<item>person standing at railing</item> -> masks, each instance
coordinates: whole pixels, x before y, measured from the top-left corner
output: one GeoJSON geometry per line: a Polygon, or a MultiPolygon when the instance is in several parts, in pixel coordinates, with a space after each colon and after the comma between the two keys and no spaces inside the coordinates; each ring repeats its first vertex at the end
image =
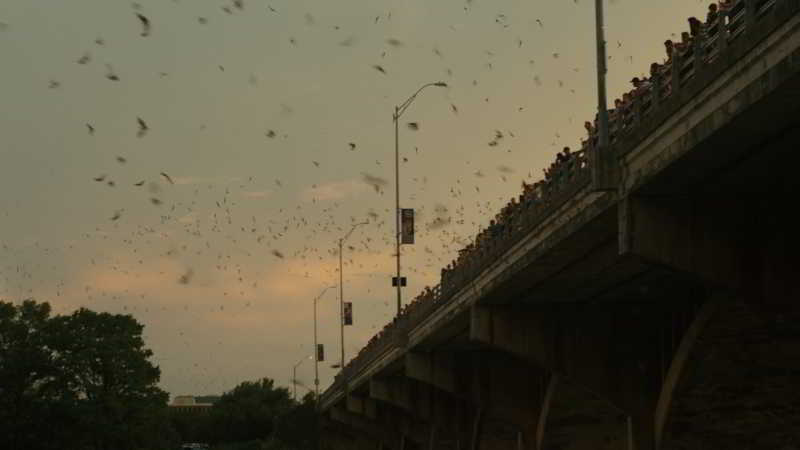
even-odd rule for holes
{"type": "MultiPolygon", "coordinates": [[[[640,79],[638,77],[634,77],[631,81],[634,88],[632,92],[633,97],[640,97],[646,94],[651,91],[652,85],[649,79],[646,78],[640,79]]],[[[652,66],[651,68],[651,74],[652,72],[652,66]]]]}
{"type": "Polygon", "coordinates": [[[506,229],[506,234],[509,235],[513,234],[517,221],[515,220],[519,212],[519,203],[517,203],[516,197],[512,197],[508,206],[506,221],[507,222],[506,229]]]}
{"type": "Polygon", "coordinates": [[[492,239],[496,238],[496,237],[499,233],[499,227],[496,221],[497,220],[492,219],[491,221],[490,219],[489,230],[489,238],[492,239]]]}
{"type": "Polygon", "coordinates": [[[669,39],[664,42],[665,49],[667,56],[667,57],[664,63],[666,65],[670,65],[672,61],[673,54],[675,47],[675,45],[672,40],[669,39]]]}
{"type": "Polygon", "coordinates": [[[584,128],[587,130],[588,136],[588,140],[591,146],[593,147],[597,145],[599,137],[598,134],[598,115],[596,112],[593,122],[586,121],[584,124],[584,128]]]}
{"type": "Polygon", "coordinates": [[[536,206],[537,196],[538,181],[532,184],[528,184],[528,189],[525,194],[526,208],[530,209],[536,206]]]}
{"type": "Polygon", "coordinates": [[[722,13],[728,12],[729,10],[733,8],[734,4],[734,0],[719,0],[718,5],[719,12],[722,13]]]}
{"type": "Polygon", "coordinates": [[[618,98],[614,100],[614,108],[609,111],[609,142],[614,142],[617,132],[621,127],[621,118],[623,107],[623,101],[618,98]]]}
{"type": "Polygon", "coordinates": [[[651,83],[655,81],[655,79],[659,77],[662,69],[662,66],[655,62],[651,64],[650,69],[650,77],[651,83]]]}
{"type": "Polygon", "coordinates": [[[522,189],[521,202],[523,205],[523,209],[527,209],[531,206],[531,202],[533,193],[533,185],[526,183],[523,179],[522,184],[522,189]]]}
{"type": "Polygon", "coordinates": [[[681,54],[687,51],[691,46],[692,38],[689,32],[681,32],[681,42],[674,44],[675,49],[677,49],[681,54]]]}
{"type": "Polygon", "coordinates": [[[486,229],[481,229],[477,235],[475,240],[476,244],[476,255],[479,259],[485,251],[485,242],[487,237],[487,233],[486,229]]]}
{"type": "Polygon", "coordinates": [[[584,127],[587,132],[588,137],[590,141],[594,138],[596,129],[590,121],[585,121],[584,123],[584,127]]]}
{"type": "Polygon", "coordinates": [[[621,120],[621,128],[627,129],[630,125],[632,105],[632,90],[623,94],[621,105],[621,112],[620,116],[621,120]]]}
{"type": "Polygon", "coordinates": [[[538,180],[534,185],[534,189],[533,196],[534,200],[537,204],[545,202],[545,195],[544,191],[545,187],[545,183],[544,180],[538,180]]]}
{"type": "Polygon", "coordinates": [[[708,7],[708,11],[706,20],[706,24],[709,25],[716,21],[719,15],[718,11],[718,7],[717,3],[711,3],[708,7]]]}
{"type": "Polygon", "coordinates": [[[690,36],[695,39],[702,34],[703,30],[703,24],[700,20],[695,17],[689,17],[688,21],[690,29],[690,36]]]}

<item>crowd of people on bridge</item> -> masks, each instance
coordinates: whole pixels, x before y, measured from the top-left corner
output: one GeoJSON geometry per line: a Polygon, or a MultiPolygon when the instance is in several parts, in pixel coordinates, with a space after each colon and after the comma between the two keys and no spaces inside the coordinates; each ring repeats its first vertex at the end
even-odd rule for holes
{"type": "MultiPolygon", "coordinates": [[[[666,56],[662,62],[654,62],[650,65],[649,76],[635,77],[630,80],[633,88],[614,101],[614,106],[608,110],[609,122],[609,142],[613,144],[618,136],[633,126],[635,114],[634,105],[638,101],[641,105],[641,113],[646,113],[652,105],[655,95],[662,100],[672,94],[673,60],[685,61],[686,67],[680,66],[678,75],[688,78],[694,74],[695,50],[699,48],[704,51],[701,61],[708,64],[715,58],[718,52],[712,47],[720,31],[725,27],[733,38],[742,27],[741,13],[745,4],[744,0],[721,0],[709,4],[705,22],[695,17],[688,18],[689,30],[682,32],[680,41],[676,42],[670,39],[664,42],[666,56]]],[[[584,125],[588,135],[582,142],[583,148],[598,144],[598,117],[592,122],[587,121],[584,125]]],[[[768,6],[775,0],[759,0],[758,9],[768,6]]]]}
{"type": "Polygon", "coordinates": [[[550,166],[543,171],[544,178],[533,183],[522,182],[522,192],[516,197],[512,197],[508,203],[499,211],[486,228],[480,230],[473,241],[459,251],[457,258],[441,270],[441,285],[443,290],[449,292],[450,287],[461,278],[459,274],[465,275],[479,269],[486,256],[492,253],[499,243],[524,227],[526,216],[544,207],[551,198],[553,193],[558,191],[575,177],[578,171],[586,167],[586,148],[574,153],[568,147],[564,147],[550,166]]]}
{"type": "MultiPolygon", "coordinates": [[[[524,219],[547,205],[555,194],[576,177],[579,172],[588,166],[588,150],[598,143],[598,125],[596,116],[594,122],[584,122],[588,137],[581,140],[581,150],[574,152],[565,146],[549,167],[544,170],[544,178],[533,183],[522,182],[522,192],[507,203],[490,222],[488,226],[480,230],[473,241],[459,251],[457,258],[441,270],[440,285],[434,288],[427,287],[411,302],[401,309],[400,314],[375,335],[359,353],[356,360],[373,351],[393,329],[427,305],[453,293],[456,288],[485,268],[487,261],[491,261],[494,251],[525,224],[524,219]]],[[[620,134],[633,125],[633,103],[640,100],[643,112],[652,105],[655,85],[660,87],[659,97],[664,98],[670,95],[672,88],[673,61],[688,58],[697,47],[715,38],[724,25],[732,33],[741,26],[738,18],[746,0],[720,0],[709,5],[705,22],[693,17],[688,18],[689,30],[682,32],[680,42],[665,41],[666,58],[660,63],[651,63],[649,77],[634,77],[631,81],[633,88],[614,101],[614,107],[609,110],[609,142],[613,143],[620,134]]],[[[771,5],[776,0],[758,0],[758,9],[771,5]]],[[[704,55],[704,62],[710,62],[715,55],[711,53],[704,55]]]]}

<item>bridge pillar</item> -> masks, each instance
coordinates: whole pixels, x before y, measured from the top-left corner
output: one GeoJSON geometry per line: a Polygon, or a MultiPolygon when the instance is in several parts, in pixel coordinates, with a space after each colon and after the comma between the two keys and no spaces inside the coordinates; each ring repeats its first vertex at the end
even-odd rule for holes
{"type": "Polygon", "coordinates": [[[407,378],[394,376],[385,378],[372,378],[369,383],[369,396],[378,406],[378,413],[384,419],[384,423],[390,424],[394,429],[398,430],[407,449],[413,447],[424,447],[430,441],[430,429],[434,420],[435,402],[431,388],[407,378]]]}
{"type": "Polygon", "coordinates": [[[451,363],[458,374],[452,393],[437,389],[437,403],[447,405],[443,412],[450,411],[449,420],[438,420],[436,428],[453,437],[447,439],[452,448],[486,450],[510,448],[524,450],[534,450],[543,389],[542,384],[543,371],[534,367],[515,357],[488,349],[478,349],[458,354],[451,363]]]}
{"type": "MultiPolygon", "coordinates": [[[[532,392],[528,398],[537,398],[540,418],[532,416],[533,429],[532,440],[554,445],[568,445],[568,441],[547,439],[548,435],[566,433],[557,430],[563,424],[571,424],[564,429],[576,435],[593,436],[612,446],[630,447],[640,450],[652,450],[655,444],[654,425],[655,408],[663,376],[664,365],[669,363],[670,353],[665,353],[662,334],[665,318],[679,310],[691,310],[693,304],[687,301],[695,294],[688,293],[686,298],[668,305],[656,302],[620,303],[606,303],[594,305],[552,305],[536,309],[502,306],[475,306],[471,312],[470,339],[518,361],[515,366],[526,365],[539,367],[538,374],[528,375],[528,380],[519,382],[538,386],[538,392],[532,392]],[[556,373],[561,380],[555,387],[548,385],[548,372],[556,373]]],[[[516,367],[508,362],[498,362],[493,367],[516,367]]],[[[513,404],[514,397],[498,403],[513,404]]]]}
{"type": "Polygon", "coordinates": [[[473,398],[465,381],[464,371],[469,371],[469,361],[464,368],[464,355],[451,353],[438,353],[410,352],[405,355],[404,373],[407,378],[416,381],[418,385],[427,387],[424,391],[431,397],[431,436],[429,444],[440,448],[465,449],[470,441],[470,433],[473,428],[477,411],[471,406],[473,398]]]}
{"type": "Polygon", "coordinates": [[[674,450],[692,448],[751,448],[755,449],[790,448],[787,444],[800,442],[800,410],[791,406],[800,404],[800,391],[796,388],[800,369],[800,306],[796,302],[793,308],[776,308],[771,305],[748,303],[740,299],[721,297],[714,302],[707,303],[682,340],[681,347],[670,368],[670,376],[661,395],[656,424],[659,450],[674,450]]]}

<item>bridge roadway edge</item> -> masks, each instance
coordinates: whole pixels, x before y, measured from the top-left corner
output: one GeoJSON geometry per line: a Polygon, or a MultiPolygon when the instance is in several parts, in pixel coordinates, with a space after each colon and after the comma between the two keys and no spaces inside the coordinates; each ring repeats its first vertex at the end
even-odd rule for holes
{"type": "MultiPolygon", "coordinates": [[[[775,102],[777,111],[798,113],[797,87],[800,83],[800,15],[800,1],[792,0],[783,3],[783,12],[790,16],[772,36],[784,36],[756,43],[740,51],[768,53],[765,58],[746,58],[725,77],[710,79],[683,104],[675,104],[670,115],[658,124],[658,117],[651,117],[651,127],[643,127],[641,136],[631,135],[619,145],[618,155],[622,169],[620,174],[621,198],[612,192],[594,192],[586,185],[580,187],[573,197],[567,199],[530,234],[505,252],[504,256],[459,291],[452,300],[408,331],[403,345],[390,346],[344,384],[342,389],[329,391],[319,406],[323,410],[330,408],[348,395],[368,385],[370,379],[385,376],[387,372],[396,372],[411,349],[426,349],[426,343],[436,337],[437,331],[464,318],[476,304],[492,304],[508,292],[501,289],[513,276],[546,256],[556,253],[587,224],[612,215],[618,229],[610,231],[604,226],[595,231],[607,239],[609,231],[615,234],[610,238],[619,248],[619,254],[647,263],[670,266],[670,262],[649,253],[635,240],[637,209],[636,202],[653,195],[675,195],[690,188],[701,176],[671,185],[673,178],[669,172],[671,165],[695,161],[692,152],[717,133],[735,128],[737,115],[757,113],[759,102],[775,102]],[[783,92],[775,90],[788,85],[794,86],[795,91],[783,92]],[[736,86],[727,97],[722,90],[727,86],[736,86]],[[755,64],[769,59],[772,63],[766,67],[755,64]],[[486,294],[494,294],[495,300],[489,301],[486,294]],[[648,183],[661,186],[653,188],[648,183]]],[[[768,134],[798,123],[790,114],[783,114],[779,120],[772,121],[764,127],[768,134]]],[[[742,152],[756,150],[751,142],[743,141],[742,152]]],[[[548,269],[553,274],[570,266],[561,260],[561,266],[548,269]]],[[[742,161],[743,155],[733,154],[726,157],[742,161]]],[[[719,171],[722,164],[707,168],[719,171]]],[[[693,271],[686,267],[676,267],[681,270],[693,271]]],[[[659,229],[650,227],[648,234],[659,229]]]]}

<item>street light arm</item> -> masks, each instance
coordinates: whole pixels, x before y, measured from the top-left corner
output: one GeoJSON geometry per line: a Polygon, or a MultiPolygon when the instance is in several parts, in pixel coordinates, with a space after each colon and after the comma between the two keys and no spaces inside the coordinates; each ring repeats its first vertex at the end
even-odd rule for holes
{"type": "Polygon", "coordinates": [[[315,304],[329,289],[337,287],[336,285],[332,285],[334,286],[329,286],[325,287],[322,291],[314,300],[315,304]]]}
{"type": "Polygon", "coordinates": [[[313,358],[313,356],[307,356],[302,359],[292,367],[296,368],[295,369],[305,361],[313,358]]]}
{"type": "Polygon", "coordinates": [[[342,243],[349,238],[349,237],[354,231],[357,227],[361,225],[366,225],[370,223],[367,221],[366,221],[354,224],[350,231],[342,238],[340,239],[340,243],[342,243]]]}
{"type": "Polygon", "coordinates": [[[412,95],[405,101],[397,107],[396,112],[394,119],[395,121],[399,119],[405,111],[411,104],[418,94],[424,89],[430,86],[447,87],[446,83],[440,81],[436,82],[428,83],[422,86],[412,95]]]}

